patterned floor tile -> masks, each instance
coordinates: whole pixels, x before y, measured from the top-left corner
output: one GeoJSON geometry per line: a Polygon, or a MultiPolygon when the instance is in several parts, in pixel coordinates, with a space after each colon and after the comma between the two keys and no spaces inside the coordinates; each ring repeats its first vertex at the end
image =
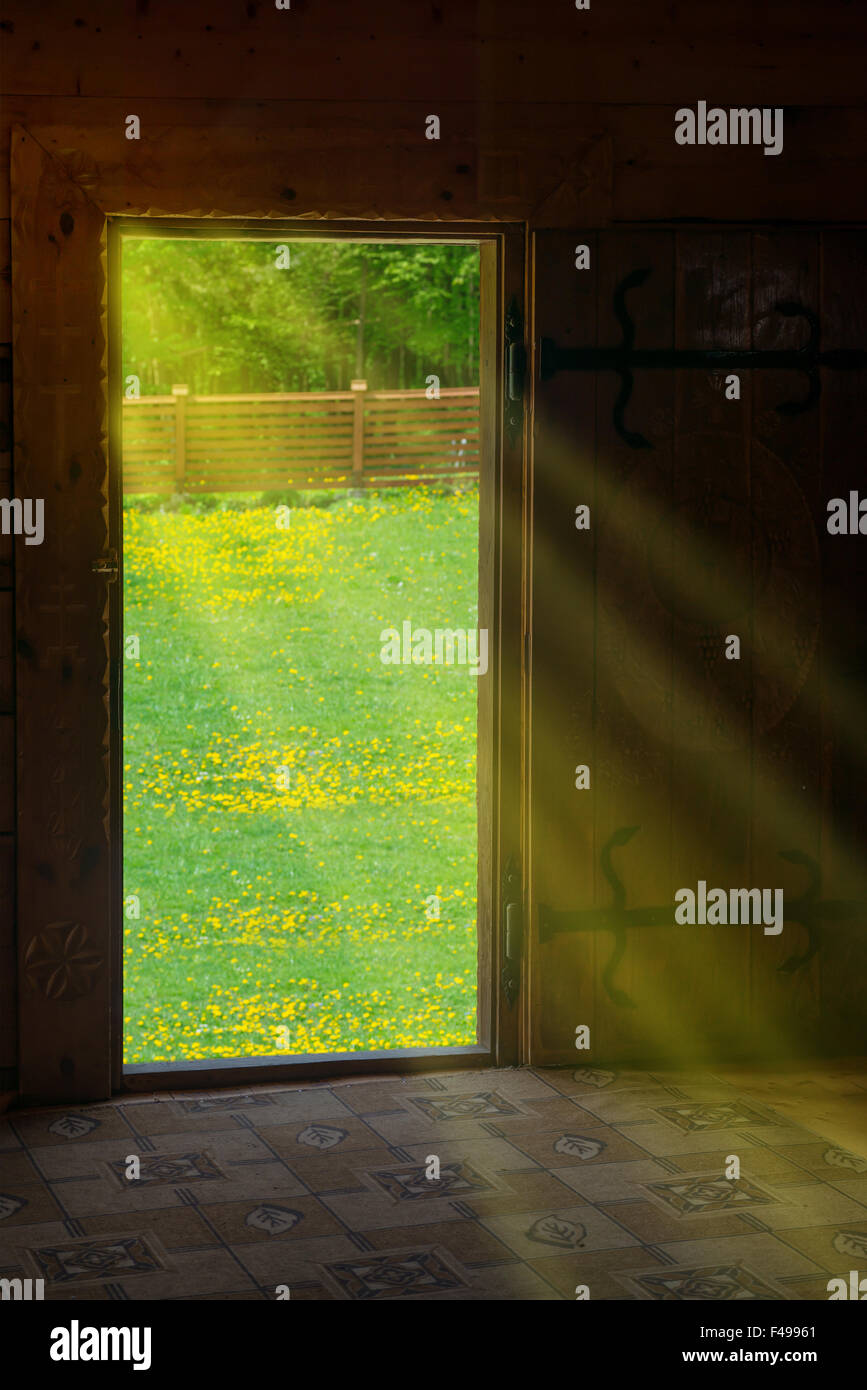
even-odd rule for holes
{"type": "Polygon", "coordinates": [[[494,1265],[473,1270],[476,1299],[486,1301],[561,1301],[561,1294],[542,1271],[543,1265],[535,1268],[526,1262],[517,1261],[508,1264],[494,1265]]]}
{"type": "Polygon", "coordinates": [[[724,1213],[740,1214],[746,1211],[764,1218],[767,1209],[779,1200],[767,1186],[763,1187],[746,1176],[730,1179],[718,1174],[703,1174],[699,1175],[679,1174],[679,1175],[640,1184],[645,1194],[659,1206],[682,1218],[702,1217],[724,1213]]]}
{"type": "Polygon", "coordinates": [[[542,1132],[516,1134],[511,1136],[511,1144],[544,1167],[555,1170],[561,1167],[573,1167],[577,1164],[619,1162],[646,1158],[645,1152],[615,1129],[601,1125],[585,1129],[575,1125],[566,1130],[560,1129],[542,1132]]]}
{"type": "MultiPolygon", "coordinates": [[[[515,1258],[514,1253],[479,1222],[465,1219],[449,1221],[413,1227],[412,1240],[421,1244],[447,1248],[463,1266],[475,1270],[477,1266],[493,1263],[512,1262],[515,1258]]],[[[406,1231],[396,1227],[367,1231],[368,1241],[374,1250],[397,1248],[407,1239],[406,1231]]]]}
{"type": "Polygon", "coordinates": [[[52,1190],[71,1217],[85,1219],[98,1213],[144,1212],[179,1206],[193,1202],[205,1208],[249,1196],[251,1200],[284,1200],[305,1191],[302,1183],[279,1161],[272,1161],[267,1164],[251,1164],[228,1171],[230,1175],[209,1181],[190,1182],[179,1172],[176,1185],[142,1186],[130,1182],[130,1191],[123,1191],[103,1180],[81,1180],[55,1183],[52,1190]]]}
{"type": "MultiPolygon", "coordinates": [[[[686,1217],[650,1199],[649,1194],[645,1194],[645,1199],[605,1204],[602,1208],[606,1214],[626,1228],[641,1243],[647,1245],[660,1245],[666,1242],[716,1236],[737,1235],[756,1228],[745,1224],[744,1218],[740,1214],[728,1212],[703,1214],[700,1219],[700,1228],[696,1229],[695,1219],[686,1217]]],[[[767,1208],[762,1208],[761,1215],[762,1222],[767,1208]]]]}
{"type": "Polygon", "coordinates": [[[507,1137],[559,1128],[566,1133],[577,1128],[581,1130],[598,1127],[604,1121],[569,1097],[556,1097],[552,1099],[537,1099],[532,1101],[532,1112],[523,1114],[507,1115],[493,1119],[486,1124],[488,1131],[496,1131],[507,1137]]]}
{"type": "Polygon", "coordinates": [[[39,1175],[34,1166],[27,1151],[23,1147],[15,1150],[5,1151],[0,1166],[0,1190],[10,1185],[28,1184],[39,1180],[39,1175]]]}
{"type": "Polygon", "coordinates": [[[130,1158],[107,1161],[102,1165],[116,1190],[126,1195],[131,1191],[153,1190],[160,1187],[173,1188],[202,1182],[225,1181],[228,1176],[226,1169],[220,1166],[209,1152],[200,1150],[181,1154],[148,1153],[134,1157],[137,1177],[130,1177],[130,1158]]]}
{"type": "Polygon", "coordinates": [[[188,1135],[206,1135],[212,1132],[235,1131],[239,1128],[237,1116],[242,1116],[244,1124],[254,1124],[276,1113],[285,1124],[285,1112],[278,1109],[275,1098],[263,1097],[252,1103],[242,1097],[229,1104],[193,1111],[186,1110],[185,1105],[201,1105],[201,1099],[187,1102],[170,1100],[143,1107],[130,1107],[123,1109],[131,1134],[160,1138],[165,1135],[182,1133],[188,1135]]]}
{"type": "Polygon", "coordinates": [[[289,1173],[297,1180],[299,1187],[313,1193],[341,1192],[367,1190],[367,1185],[358,1174],[366,1169],[383,1165],[396,1158],[390,1150],[380,1145],[371,1149],[350,1149],[343,1155],[339,1150],[321,1151],[302,1146],[297,1149],[297,1154],[288,1149],[284,1162],[289,1173]]]}
{"type": "MultiPolygon", "coordinates": [[[[684,1104],[701,1105],[711,1107],[718,1105],[727,1105],[734,1102],[744,1103],[743,1097],[739,1097],[738,1089],[724,1081],[709,1079],[699,1082],[691,1082],[682,1078],[671,1077],[664,1082],[666,1088],[676,1099],[672,1102],[676,1106],[684,1104]]],[[[757,1107],[765,1114],[770,1113],[762,1106],[757,1107]]]]}
{"type": "Polygon", "coordinates": [[[395,1202],[421,1204],[446,1198],[452,1201],[470,1201],[476,1196],[502,1190],[502,1184],[488,1174],[474,1156],[471,1161],[464,1158],[437,1161],[436,1165],[428,1161],[406,1163],[393,1163],[387,1167],[363,1170],[358,1173],[363,1183],[376,1193],[383,1192],[395,1202]]]}
{"type": "Polygon", "coordinates": [[[62,1209],[62,1217],[76,1219],[99,1213],[110,1213],[119,1216],[128,1213],[178,1206],[183,1199],[173,1190],[159,1190],[130,1183],[128,1191],[120,1190],[117,1183],[107,1177],[58,1179],[47,1188],[56,1204],[62,1209]]]}
{"type": "MultiPolygon", "coordinates": [[[[790,1158],[764,1145],[739,1143],[735,1152],[740,1161],[742,1174],[760,1182],[766,1180],[779,1187],[794,1183],[802,1185],[809,1181],[810,1176],[797,1161],[797,1148],[792,1150],[794,1158],[790,1158]]],[[[678,1170],[685,1172],[720,1174],[725,1171],[730,1151],[718,1150],[678,1154],[676,1159],[667,1161],[675,1163],[678,1170]]]]}
{"type": "MultiPolygon", "coordinates": [[[[420,1138],[433,1130],[440,1120],[449,1121],[447,1133],[460,1133],[468,1137],[495,1131],[505,1134],[552,1127],[557,1124],[597,1124],[596,1118],[580,1108],[570,1099],[551,1092],[529,1101],[524,1097],[519,1097],[520,1107],[508,1103],[511,1098],[496,1090],[507,1105],[472,1105],[470,1115],[451,1113],[447,1097],[434,1095],[422,1098],[431,1102],[427,1108],[420,1104],[417,1091],[413,1101],[407,1093],[385,1092],[378,1087],[375,1104],[371,1109],[362,1111],[371,1128],[391,1143],[406,1143],[413,1132],[420,1138]],[[459,1132],[455,1127],[455,1121],[470,1121],[459,1132]]],[[[474,1095],[492,1094],[484,1091],[474,1095]]]]}
{"type": "Polygon", "coordinates": [[[799,1138],[806,1141],[806,1136],[795,1127],[781,1124],[777,1126],[751,1126],[736,1130],[685,1131],[676,1126],[654,1121],[638,1123],[618,1121],[617,1126],[620,1132],[648,1155],[663,1157],[669,1156],[680,1160],[680,1156],[689,1153],[725,1149],[725,1153],[739,1153],[744,1143],[764,1144],[784,1150],[787,1145],[797,1143],[799,1138]]]}
{"type": "Polygon", "coordinates": [[[376,1115],[396,1111],[403,1111],[402,1098],[410,1087],[415,1089],[416,1084],[411,1080],[405,1080],[401,1083],[389,1082],[376,1082],[362,1088],[349,1087],[341,1090],[336,1093],[349,1111],[360,1116],[376,1115]]]}
{"type": "Polygon", "coordinates": [[[542,1068],[536,1071],[553,1090],[568,1096],[590,1096],[605,1092],[613,1092],[638,1088],[644,1089],[658,1085],[646,1072],[625,1071],[587,1066],[572,1069],[542,1068]]]}
{"type": "Polygon", "coordinates": [[[435,1154],[442,1164],[465,1160],[473,1162],[498,1171],[527,1171],[541,1166],[510,1141],[491,1137],[477,1138],[469,1140],[451,1139],[439,1136],[433,1144],[414,1144],[403,1146],[403,1150],[414,1162],[424,1162],[430,1154],[435,1154]]]}
{"type": "Polygon", "coordinates": [[[22,1151],[24,1147],[11,1122],[12,1116],[0,1114],[0,1151],[4,1156],[4,1163],[10,1157],[22,1151]]]}
{"type": "Polygon", "coordinates": [[[257,1286],[240,1264],[236,1255],[228,1250],[217,1248],[187,1252],[173,1252],[171,1258],[173,1269],[131,1278],[112,1275],[113,1281],[119,1284],[128,1298],[136,1300],[165,1300],[189,1297],[194,1290],[199,1298],[222,1293],[233,1294],[237,1291],[253,1291],[257,1286]]]}
{"type": "Polygon", "coordinates": [[[653,1113],[683,1131],[697,1133],[712,1131],[738,1129],[753,1129],[781,1123],[767,1108],[740,1098],[707,1101],[695,1100],[684,1100],[652,1105],[653,1113]]]}
{"type": "Polygon", "coordinates": [[[410,1094],[404,1100],[404,1105],[413,1114],[420,1114],[435,1124],[447,1123],[468,1119],[494,1122],[504,1117],[510,1117],[524,1113],[536,1114],[534,1110],[524,1111],[515,1097],[508,1095],[506,1087],[489,1084],[466,1091],[449,1091],[431,1094],[410,1094]]]}
{"type": "Polygon", "coordinates": [[[45,1301],[59,1302],[64,1301],[90,1301],[111,1302],[116,1300],[112,1285],[95,1284],[86,1286],[74,1285],[66,1287],[62,1286],[45,1287],[45,1301]]]}
{"type": "Polygon", "coordinates": [[[241,1165],[229,1170],[230,1176],[226,1183],[218,1182],[203,1184],[198,1187],[182,1189],[186,1199],[194,1198],[200,1205],[206,1206],[249,1198],[253,1200],[285,1200],[307,1192],[304,1184],[285,1163],[273,1159],[266,1163],[260,1164],[241,1165]]]}
{"type": "MultiPolygon", "coordinates": [[[[313,1089],[327,1089],[336,1084],[326,1079],[281,1083],[271,1083],[243,1088],[226,1087],[209,1089],[205,1088],[173,1089],[162,1094],[162,1098],[181,1100],[216,1097],[234,1097],[250,1094],[262,1094],[275,1095],[282,1092],[298,1092],[313,1089]]],[[[347,1080],[344,1084],[349,1084],[347,1080]]]]}
{"type": "MultiPolygon", "coordinates": [[[[219,1234],[215,1233],[199,1208],[185,1205],[157,1210],[128,1213],[124,1220],[125,1231],[143,1236],[154,1235],[165,1252],[186,1251],[218,1247],[221,1243],[219,1234]]],[[[112,1214],[100,1214],[85,1217],[78,1223],[81,1235],[88,1237],[109,1237],[118,1226],[118,1218],[112,1214]]]]}
{"type": "Polygon", "coordinates": [[[93,1301],[140,1299],[274,1300],[284,1284],[295,1301],[573,1301],[577,1284],[588,1284],[592,1299],[694,1301],[827,1299],[827,1280],[867,1264],[867,1156],[811,1130],[807,1091],[820,1118],[822,1095],[850,1104],[843,1139],[858,1133],[858,1102],[867,1092],[867,1065],[809,1070],[798,1094],[798,1071],[785,1078],[679,1071],[642,1072],[584,1065],[568,1069],[484,1069],[140,1096],[80,1107],[55,1107],[0,1116],[0,1270],[6,1277],[48,1277],[47,1299],[93,1301]],[[124,1175],[130,1153],[141,1160],[141,1179],[130,1183],[124,1175]],[[723,1177],[731,1153],[742,1161],[738,1180],[723,1177]],[[439,1161],[439,1178],[428,1178],[430,1156],[439,1161]],[[784,1097],[785,1113],[773,1109],[775,1093],[784,1097]]]}
{"type": "Polygon", "coordinates": [[[377,1185],[378,1190],[372,1192],[373,1182],[372,1178],[367,1192],[321,1195],[320,1199],[335,1216],[347,1226],[361,1233],[377,1228],[393,1226],[410,1226],[438,1221],[448,1221],[456,1216],[454,1202],[466,1200],[471,1209],[476,1210],[484,1199],[495,1193],[510,1192],[510,1184],[504,1180],[503,1176],[477,1172],[484,1186],[465,1189],[456,1197],[433,1195],[423,1199],[399,1198],[393,1192],[387,1192],[377,1185]]]}
{"type": "Polygon", "coordinates": [[[446,1294],[454,1294],[473,1291],[473,1280],[449,1252],[441,1247],[428,1247],[420,1244],[388,1252],[356,1253],[353,1257],[329,1263],[321,1267],[322,1278],[342,1298],[355,1301],[389,1301],[396,1298],[407,1299],[423,1297],[429,1299],[446,1294]]]}
{"type": "Polygon", "coordinates": [[[260,1301],[267,1300],[269,1295],[261,1291],[247,1291],[229,1290],[231,1291],[200,1295],[192,1295],[191,1299],[206,1301],[260,1301]]]}
{"type": "Polygon", "coordinates": [[[232,1246],[287,1239],[295,1240],[342,1234],[345,1227],[313,1196],[292,1196],[278,1202],[271,1200],[238,1202],[209,1206],[205,1214],[208,1224],[214,1228],[225,1243],[232,1246]]]}
{"type": "Polygon", "coordinates": [[[417,1089],[403,1097],[401,1110],[369,1117],[368,1124],[389,1144],[402,1146],[426,1142],[429,1137],[469,1140],[488,1137],[491,1132],[502,1132],[502,1121],[522,1117],[530,1129],[540,1122],[532,1103],[508,1096],[503,1091],[489,1086],[485,1089],[462,1092],[444,1092],[421,1093],[417,1089]]]}
{"type": "Polygon", "coordinates": [[[791,1227],[799,1228],[810,1224],[825,1225],[832,1221],[864,1221],[867,1217],[867,1202],[861,1202],[825,1184],[812,1183],[802,1186],[790,1185],[778,1192],[778,1203],[761,1213],[761,1220],[772,1229],[781,1231],[791,1227]]]}
{"type": "Polygon", "coordinates": [[[351,1151],[379,1150],[385,1160],[390,1156],[389,1147],[364,1120],[347,1114],[322,1120],[299,1119],[263,1130],[263,1137],[271,1149],[287,1161],[319,1153],[340,1154],[341,1158],[351,1151]]]}
{"type": "Polygon", "coordinates": [[[179,1098],[170,1102],[177,1112],[194,1121],[203,1117],[236,1112],[243,1110],[257,1110],[272,1107],[277,1103],[274,1094],[259,1092],[243,1092],[232,1095],[215,1094],[191,1098],[179,1098]]]}
{"type": "MultiPolygon", "coordinates": [[[[646,1197],[642,1184],[671,1177],[671,1166],[665,1161],[642,1158],[626,1162],[586,1163],[573,1167],[557,1168],[557,1177],[587,1201],[598,1204],[646,1197]]],[[[721,1171],[717,1165],[715,1172],[721,1171]]]]}
{"type": "Polygon", "coordinates": [[[259,1108],[254,1112],[248,1109],[246,1116],[256,1129],[269,1129],[277,1125],[310,1123],[320,1121],[340,1126],[343,1117],[350,1117],[357,1113],[348,1102],[349,1095],[358,1096],[367,1091],[368,1087],[353,1087],[344,1092],[336,1092],[329,1089],[314,1089],[304,1092],[283,1092],[272,1096],[273,1103],[270,1108],[259,1108]]]}
{"type": "Polygon", "coordinates": [[[654,1069],[649,1074],[657,1083],[678,1088],[697,1087],[708,1085],[731,1085],[727,1078],[719,1076],[713,1069],[699,1069],[695,1070],[663,1067],[654,1069]]]}
{"type": "Polygon", "coordinates": [[[670,1256],[675,1264],[680,1266],[709,1264],[728,1265],[745,1264],[761,1277],[784,1288],[786,1279],[812,1276],[817,1272],[813,1262],[782,1239],[777,1239],[772,1233],[758,1233],[731,1237],[703,1235],[698,1239],[661,1244],[658,1248],[662,1256],[670,1256]]]}
{"type": "Polygon", "coordinates": [[[28,1246],[24,1252],[24,1259],[33,1276],[45,1280],[46,1290],[57,1287],[74,1287],[110,1281],[128,1281],[173,1269],[172,1261],[158,1240],[150,1233],[126,1232],[75,1238],[28,1246]]]}
{"type": "Polygon", "coordinates": [[[99,1141],[126,1140],[131,1132],[121,1112],[111,1104],[100,1106],[52,1110],[35,1112],[14,1112],[7,1118],[24,1145],[31,1149],[43,1150],[52,1147],[60,1149],[99,1141]]]}
{"type": "Polygon", "coordinates": [[[645,1082],[644,1086],[625,1088],[618,1091],[601,1091],[583,1095],[575,1102],[597,1118],[598,1122],[608,1124],[648,1123],[658,1120],[654,1107],[678,1104],[669,1089],[658,1086],[650,1086],[645,1082]]]}
{"type": "Polygon", "coordinates": [[[822,1140],[813,1139],[812,1142],[778,1146],[778,1152],[797,1166],[815,1174],[823,1180],[835,1184],[852,1185],[853,1195],[858,1195],[857,1186],[863,1186],[867,1192],[867,1159],[849,1150],[822,1140]]]}
{"type": "Polygon", "coordinates": [[[809,1300],[827,1302],[830,1294],[828,1287],[828,1280],[833,1277],[842,1277],[848,1281],[849,1270],[840,1268],[830,1272],[803,1278],[794,1278],[785,1282],[786,1297],[798,1301],[809,1300]]]}
{"type": "MultiPolygon", "coordinates": [[[[336,1295],[322,1284],[311,1281],[304,1283],[292,1283],[290,1294],[291,1302],[308,1301],[336,1301],[336,1295]]],[[[269,1300],[276,1299],[276,1294],[270,1292],[263,1292],[258,1296],[269,1300]]]]}
{"type": "Polygon", "coordinates": [[[335,1291],[329,1282],[323,1279],[322,1267],[325,1263],[351,1259],[369,1247],[369,1241],[360,1245],[347,1231],[343,1234],[292,1240],[257,1241],[236,1247],[236,1256],[248,1277],[258,1286],[272,1295],[279,1284],[289,1285],[294,1300],[296,1286],[308,1284],[325,1285],[335,1297],[335,1291]]]}
{"type": "Polygon", "coordinates": [[[0,1242],[5,1231],[17,1226],[63,1219],[64,1213],[49,1189],[44,1184],[33,1182],[31,1169],[31,1181],[27,1183],[11,1182],[0,1191],[0,1242]]]}
{"type": "MultiPolygon", "coordinates": [[[[553,1252],[526,1261],[527,1265],[541,1275],[563,1299],[578,1300],[578,1290],[586,1288],[591,1302],[602,1300],[628,1301],[633,1296],[616,1277],[620,1273],[653,1267],[654,1263],[652,1253],[633,1246],[593,1251],[583,1251],[569,1255],[553,1252]]],[[[658,1268],[666,1268],[665,1264],[660,1260],[658,1268]]]]}
{"type": "Polygon", "coordinates": [[[480,1194],[467,1204],[483,1221],[497,1215],[528,1212],[544,1206],[550,1209],[575,1205],[575,1193],[559,1179],[559,1171],[555,1174],[540,1169],[536,1171],[510,1172],[508,1178],[510,1191],[495,1195],[480,1194]]]}
{"type": "Polygon", "coordinates": [[[477,1072],[464,1071],[451,1074],[437,1073],[427,1078],[434,1094],[446,1093],[460,1095],[495,1091],[507,1099],[531,1100],[551,1098],[554,1093],[542,1073],[528,1068],[488,1068],[477,1072]]]}
{"type": "Polygon", "coordinates": [[[639,1298],[661,1301],[703,1301],[714,1302],[754,1300],[769,1301],[785,1301],[786,1294],[745,1264],[721,1264],[703,1263],[698,1265],[657,1270],[646,1270],[614,1276],[639,1298]]]}
{"type": "Polygon", "coordinates": [[[801,1229],[787,1229],[783,1237],[788,1245],[795,1248],[834,1277],[840,1274],[842,1265],[848,1260],[859,1268],[867,1269],[867,1219],[861,1222],[833,1223],[827,1226],[812,1226],[801,1229]]]}
{"type": "Polygon", "coordinates": [[[597,1209],[589,1206],[563,1206],[553,1209],[543,1209],[517,1214],[486,1217],[484,1225],[522,1259],[540,1259],[547,1254],[620,1248],[639,1244],[635,1237],[597,1209]]]}
{"type": "MultiPolygon", "coordinates": [[[[251,1129],[235,1129],[202,1135],[179,1132],[160,1135],[149,1147],[141,1146],[137,1149],[134,1138],[127,1130],[123,1140],[95,1141],[77,1144],[67,1150],[57,1148],[33,1147],[30,1151],[41,1175],[47,1180],[77,1177],[102,1177],[108,1174],[110,1164],[125,1163],[128,1154],[136,1154],[144,1160],[158,1158],[169,1164],[176,1159],[180,1171],[185,1165],[180,1162],[197,1155],[207,1158],[229,1177],[233,1177],[238,1167],[255,1161],[261,1163],[271,1161],[273,1156],[260,1138],[251,1129]]],[[[192,1174],[185,1181],[193,1181],[192,1174]]]]}
{"type": "Polygon", "coordinates": [[[69,1230],[64,1222],[56,1220],[46,1222],[12,1225],[0,1228],[0,1272],[4,1273],[22,1267],[22,1251],[32,1244],[62,1240],[69,1236],[69,1230]]]}

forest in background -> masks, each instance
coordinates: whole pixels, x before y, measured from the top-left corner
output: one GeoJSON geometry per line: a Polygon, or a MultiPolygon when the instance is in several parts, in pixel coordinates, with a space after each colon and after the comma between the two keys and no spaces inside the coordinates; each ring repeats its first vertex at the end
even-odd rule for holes
{"type": "Polygon", "coordinates": [[[479,248],[443,244],[407,245],[279,240],[273,242],[158,238],[123,239],[123,376],[137,375],[142,395],[168,394],[173,384],[186,384],[193,394],[287,391],[348,390],[352,378],[365,377],[371,389],[424,388],[427,375],[438,375],[442,387],[477,386],[479,374],[479,248]],[[289,266],[278,268],[278,248],[288,247],[289,266]]]}

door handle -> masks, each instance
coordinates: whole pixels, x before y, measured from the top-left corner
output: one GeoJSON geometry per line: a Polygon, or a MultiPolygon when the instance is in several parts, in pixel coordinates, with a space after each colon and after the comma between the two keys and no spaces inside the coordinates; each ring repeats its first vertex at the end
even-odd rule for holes
{"type": "Polygon", "coordinates": [[[501,985],[509,1007],[513,1006],[519,990],[523,931],[523,916],[521,882],[518,866],[514,855],[510,855],[503,874],[501,889],[501,900],[503,904],[503,931],[501,985]]]}

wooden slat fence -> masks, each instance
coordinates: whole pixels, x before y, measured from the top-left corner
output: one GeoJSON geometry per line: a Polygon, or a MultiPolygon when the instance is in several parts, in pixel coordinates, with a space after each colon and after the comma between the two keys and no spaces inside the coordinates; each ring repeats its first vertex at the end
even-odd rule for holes
{"type": "Polygon", "coordinates": [[[123,400],[123,491],[125,495],[278,490],[289,488],[410,486],[477,475],[479,463],[479,388],[442,388],[438,399],[428,399],[425,390],[367,391],[366,383],[356,382],[351,391],[191,396],[184,385],[172,387],[172,394],[123,400]]]}

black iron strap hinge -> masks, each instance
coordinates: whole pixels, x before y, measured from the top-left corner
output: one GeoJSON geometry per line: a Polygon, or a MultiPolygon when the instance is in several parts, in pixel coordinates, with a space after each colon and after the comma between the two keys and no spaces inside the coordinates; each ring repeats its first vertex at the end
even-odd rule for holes
{"type": "Polygon", "coordinates": [[[653,448],[652,444],[641,434],[625,427],[624,412],[632,392],[634,369],[674,369],[679,368],[796,370],[807,376],[808,390],[803,399],[784,402],[776,408],[783,415],[799,414],[813,406],[820,395],[819,367],[847,370],[867,367],[867,351],[856,349],[821,350],[819,319],[814,312],[798,302],[782,301],[774,305],[774,311],[786,317],[804,318],[811,329],[807,342],[801,348],[772,350],[710,349],[635,349],[635,325],[626,308],[626,293],[643,285],[652,272],[646,267],[631,272],[619,283],[613,294],[613,309],[622,331],[621,344],[605,348],[563,348],[547,337],[540,340],[539,373],[543,381],[560,371],[613,371],[620,376],[621,386],[612,414],[613,424],[620,437],[632,448],[653,448]]]}
{"type": "MultiPolygon", "coordinates": [[[[615,830],[601,850],[599,862],[603,875],[611,887],[613,900],[611,907],[562,910],[540,903],[538,913],[539,939],[544,945],[560,933],[607,931],[612,937],[612,952],[601,973],[602,983],[609,998],[620,1007],[635,1008],[635,1002],[615,983],[615,973],[626,951],[628,930],[638,927],[675,927],[675,903],[626,907],[626,888],[612,864],[611,851],[629,843],[640,827],[628,826],[615,830]]],[[[799,850],[779,851],[780,857],[805,869],[808,876],[807,888],[797,897],[789,900],[785,908],[786,925],[797,923],[807,932],[807,947],[802,953],[789,956],[777,968],[778,972],[790,975],[804,968],[821,948],[826,922],[860,921],[867,915],[867,900],[822,899],[821,868],[813,858],[799,850]]]]}
{"type": "Polygon", "coordinates": [[[516,858],[512,853],[507,860],[502,880],[502,906],[503,928],[501,983],[509,1008],[513,1006],[519,992],[523,937],[523,911],[521,877],[516,858]]]}

